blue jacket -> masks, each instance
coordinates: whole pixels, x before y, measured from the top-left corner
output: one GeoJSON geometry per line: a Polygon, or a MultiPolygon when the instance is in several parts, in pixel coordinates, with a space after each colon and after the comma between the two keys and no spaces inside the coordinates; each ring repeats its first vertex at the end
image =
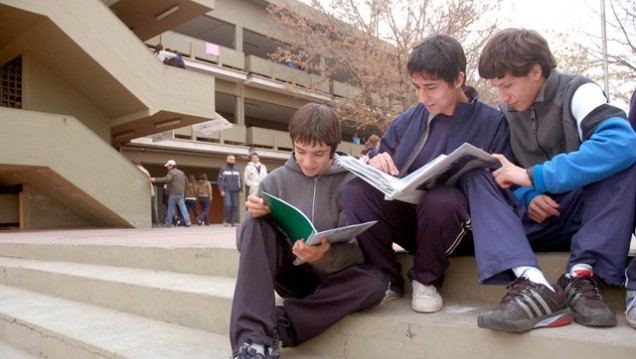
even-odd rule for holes
{"type": "MultiPolygon", "coordinates": [[[[533,107],[521,113],[507,108],[504,103],[500,105],[508,120],[511,130],[511,141],[516,158],[521,166],[528,168],[533,173],[534,187],[522,187],[514,191],[515,195],[527,205],[540,193],[564,193],[604,179],[633,165],[636,161],[636,136],[623,111],[606,103],[601,104],[583,118],[574,118],[572,103],[575,92],[583,85],[593,82],[585,77],[565,74],[552,70],[545,83],[534,102],[533,107]]],[[[598,91],[602,92],[599,86],[598,91]]]]}
{"type": "Polygon", "coordinates": [[[236,165],[226,165],[220,169],[218,179],[218,187],[221,192],[242,192],[241,178],[240,171],[236,165]]]}
{"type": "MultiPolygon", "coordinates": [[[[466,142],[482,149],[490,153],[500,153],[512,160],[509,142],[509,132],[508,125],[502,113],[497,109],[477,100],[468,103],[458,103],[453,116],[445,153],[448,154],[466,142]]],[[[428,138],[428,130],[430,122],[433,119],[423,104],[419,103],[398,116],[389,127],[382,138],[379,153],[388,152],[392,157],[396,166],[400,171],[400,176],[406,175],[407,170],[420,152],[428,138]]]]}

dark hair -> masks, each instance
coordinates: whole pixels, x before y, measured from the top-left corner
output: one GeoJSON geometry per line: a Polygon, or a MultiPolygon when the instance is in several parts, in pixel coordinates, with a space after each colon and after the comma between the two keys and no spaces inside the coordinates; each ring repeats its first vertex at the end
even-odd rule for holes
{"type": "Polygon", "coordinates": [[[519,77],[527,75],[535,64],[539,64],[542,70],[542,76],[547,78],[552,69],[556,67],[556,63],[545,38],[534,30],[510,28],[502,30],[494,35],[486,44],[480,56],[478,71],[481,77],[487,79],[502,78],[508,74],[512,76],[519,77]]]}
{"type": "Polygon", "coordinates": [[[442,80],[451,85],[453,85],[457,79],[460,72],[466,73],[466,59],[464,51],[460,43],[455,39],[447,35],[441,34],[429,36],[413,49],[407,64],[407,70],[410,76],[417,74],[425,74],[442,80]]]}
{"type": "Polygon", "coordinates": [[[309,145],[322,144],[327,145],[331,147],[331,154],[335,153],[337,147],[341,140],[341,126],[340,121],[336,113],[329,107],[325,105],[314,103],[307,103],[296,111],[292,116],[288,127],[292,143],[298,142],[309,145]]]}
{"type": "Polygon", "coordinates": [[[207,181],[208,179],[207,174],[203,173],[198,176],[198,180],[207,181]]]}
{"type": "Polygon", "coordinates": [[[465,85],[463,90],[465,95],[470,99],[468,100],[477,99],[479,96],[478,90],[474,87],[469,85],[465,85]]]}

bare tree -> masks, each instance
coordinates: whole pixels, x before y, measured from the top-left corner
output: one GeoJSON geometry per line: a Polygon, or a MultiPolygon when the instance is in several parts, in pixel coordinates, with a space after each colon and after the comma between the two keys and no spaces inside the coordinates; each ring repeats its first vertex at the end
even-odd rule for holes
{"type": "MultiPolygon", "coordinates": [[[[629,99],[635,88],[636,78],[636,0],[607,0],[606,5],[607,49],[608,72],[611,97],[629,103],[629,99]]],[[[599,82],[603,82],[602,65],[603,60],[602,39],[597,35],[590,34],[583,40],[572,44],[572,52],[560,59],[560,65],[566,64],[570,67],[578,68],[584,73],[599,82]]],[[[596,12],[600,20],[600,10],[596,12]]]]}
{"type": "Polygon", "coordinates": [[[635,89],[636,77],[636,0],[609,0],[611,18],[608,22],[608,26],[612,28],[617,35],[608,39],[608,62],[611,69],[612,76],[616,82],[614,88],[614,94],[617,98],[621,98],[628,103],[631,95],[635,89]]]}
{"type": "MultiPolygon", "coordinates": [[[[271,32],[273,37],[291,39],[290,43],[281,45],[276,53],[269,55],[276,61],[290,63],[303,70],[321,75],[322,82],[331,80],[349,85],[350,94],[331,103],[346,123],[356,128],[375,127],[382,132],[396,115],[416,102],[406,67],[410,50],[429,34],[442,33],[455,37],[462,43],[468,59],[467,82],[481,91],[484,87],[476,72],[476,66],[480,50],[487,39],[497,30],[499,1],[461,0],[339,0],[311,1],[311,7],[294,1],[278,0],[271,3],[268,9],[275,22],[284,25],[276,30],[285,32],[278,34],[271,32]]],[[[321,85],[317,81],[314,86],[321,85]]]]}

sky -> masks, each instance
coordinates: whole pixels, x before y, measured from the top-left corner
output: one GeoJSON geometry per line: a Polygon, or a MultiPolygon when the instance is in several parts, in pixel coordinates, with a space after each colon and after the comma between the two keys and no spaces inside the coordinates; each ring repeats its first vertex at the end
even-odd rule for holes
{"type": "MultiPolygon", "coordinates": [[[[600,48],[602,31],[601,6],[602,0],[501,0],[500,28],[513,27],[522,27],[536,30],[546,38],[553,52],[557,52],[568,44],[563,44],[563,35],[579,43],[588,44],[590,48],[600,48]]],[[[612,18],[609,0],[605,0],[606,12],[607,19],[612,18]]],[[[612,28],[607,28],[609,39],[612,35],[612,28]]],[[[625,108],[627,104],[616,102],[620,107],[625,108]]],[[[616,52],[616,49],[610,48],[610,52],[616,52]]],[[[312,0],[299,0],[308,3],[312,0]]],[[[602,68],[600,68],[598,73],[602,75],[602,68]]]]}
{"type": "MultiPolygon", "coordinates": [[[[551,44],[555,42],[555,33],[564,32],[576,38],[589,39],[588,33],[600,38],[602,22],[600,17],[601,5],[601,0],[502,0],[502,23],[512,27],[524,27],[539,31],[551,44]]],[[[609,10],[609,4],[605,5],[609,10]]]]}

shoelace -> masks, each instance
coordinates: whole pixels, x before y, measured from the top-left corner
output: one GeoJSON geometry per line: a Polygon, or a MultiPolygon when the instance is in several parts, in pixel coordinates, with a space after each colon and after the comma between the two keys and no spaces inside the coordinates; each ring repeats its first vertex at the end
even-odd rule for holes
{"type": "Polygon", "coordinates": [[[500,305],[511,301],[520,296],[522,291],[529,287],[536,287],[535,284],[524,277],[518,277],[516,280],[506,286],[509,290],[502,300],[501,299],[500,305]]]}
{"type": "Polygon", "coordinates": [[[600,285],[600,280],[593,276],[582,276],[570,278],[570,286],[578,293],[587,299],[598,300],[603,300],[602,291],[600,285]]]}

